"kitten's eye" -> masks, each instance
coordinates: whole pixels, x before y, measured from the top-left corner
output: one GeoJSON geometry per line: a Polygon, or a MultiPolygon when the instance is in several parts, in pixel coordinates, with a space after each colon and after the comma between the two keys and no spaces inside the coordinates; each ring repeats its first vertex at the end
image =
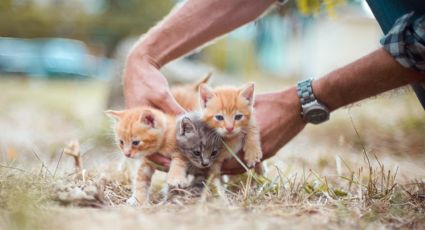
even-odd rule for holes
{"type": "Polygon", "coordinates": [[[134,140],[133,142],[132,140],[132,145],[135,146],[139,145],[140,141],[136,140],[134,140]]]}
{"type": "Polygon", "coordinates": [[[239,114],[235,115],[235,120],[241,120],[243,116],[242,114],[239,114]]]}
{"type": "Polygon", "coordinates": [[[224,120],[224,117],[221,115],[216,115],[215,118],[216,120],[220,121],[224,120]]]}
{"type": "Polygon", "coordinates": [[[120,145],[123,145],[124,143],[124,141],[123,140],[119,140],[120,145]]]}
{"type": "Polygon", "coordinates": [[[197,156],[201,155],[201,152],[199,151],[194,151],[193,154],[197,156]]]}
{"type": "Polygon", "coordinates": [[[218,154],[218,151],[216,150],[214,150],[211,155],[212,156],[214,156],[218,154]]]}

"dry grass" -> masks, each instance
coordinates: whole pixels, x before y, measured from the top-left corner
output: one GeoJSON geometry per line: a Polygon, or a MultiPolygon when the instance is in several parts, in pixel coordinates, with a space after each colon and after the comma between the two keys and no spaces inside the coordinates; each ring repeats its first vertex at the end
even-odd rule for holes
{"type": "MultiPolygon", "coordinates": [[[[68,104],[63,109],[40,103],[55,95],[51,92],[35,92],[19,96],[24,103],[18,104],[16,98],[6,92],[10,88],[25,90],[27,86],[15,84],[11,80],[5,88],[0,87],[5,94],[0,105],[11,109],[0,114],[0,128],[17,127],[7,138],[0,141],[0,229],[80,229],[83,225],[85,229],[200,229],[240,229],[324,228],[328,229],[389,228],[425,228],[425,207],[424,158],[425,142],[423,136],[423,114],[409,91],[394,98],[386,96],[362,104],[333,114],[332,122],[320,127],[309,127],[282,150],[278,155],[267,162],[269,169],[266,177],[254,177],[249,174],[234,177],[226,184],[224,196],[207,189],[203,197],[193,198],[187,193],[167,202],[144,207],[133,208],[126,205],[125,201],[130,195],[129,167],[117,168],[119,156],[113,146],[106,144],[110,137],[104,134],[107,124],[97,118],[101,113],[99,106],[91,107],[87,101],[97,104],[102,104],[102,92],[106,92],[102,85],[97,85],[98,89],[92,93],[94,83],[83,84],[78,83],[63,92],[64,86],[57,82],[43,87],[52,87],[62,92],[60,97],[68,104]],[[76,171],[73,157],[62,153],[64,145],[78,136],[81,142],[82,168],[76,171]],[[14,118],[18,111],[30,112],[37,121],[35,131],[47,133],[38,137],[33,132],[23,135],[33,122],[14,118]],[[41,128],[46,124],[57,129],[50,130],[41,128]],[[78,90],[78,100],[71,96],[78,90]],[[48,119],[49,114],[54,114],[55,120],[48,119]],[[387,114],[394,107],[399,109],[387,114]],[[95,132],[89,125],[97,127],[95,132]],[[87,110],[82,114],[75,111],[87,110]],[[21,138],[35,138],[30,141],[21,138]]],[[[158,194],[164,183],[164,173],[159,173],[155,175],[154,194],[158,194]]],[[[157,195],[152,198],[158,202],[161,197],[157,195]]],[[[20,115],[20,119],[27,119],[20,115]]]]}
{"type": "MultiPolygon", "coordinates": [[[[175,223],[190,229],[206,224],[210,225],[207,229],[213,229],[219,226],[230,228],[234,226],[253,228],[260,226],[267,228],[291,224],[295,227],[308,226],[361,228],[369,226],[384,226],[392,228],[420,228],[425,226],[425,184],[419,180],[406,184],[395,183],[396,172],[385,170],[384,166],[374,167],[365,163],[364,167],[358,168],[333,178],[320,175],[311,169],[304,173],[286,176],[278,169],[278,176],[269,179],[259,177],[255,184],[248,182],[254,180],[247,175],[234,178],[227,184],[224,197],[206,190],[206,197],[194,198],[187,195],[182,195],[171,201],[146,207],[130,208],[126,206],[125,201],[130,195],[130,182],[125,173],[110,169],[99,172],[93,171],[84,171],[66,176],[54,177],[45,169],[38,172],[29,172],[3,166],[0,172],[1,178],[0,201],[3,208],[0,226],[6,229],[54,229],[67,220],[66,229],[75,229],[82,225],[93,226],[94,230],[98,221],[105,222],[102,226],[108,226],[110,212],[127,220],[129,215],[139,219],[140,224],[144,226],[144,220],[148,217],[150,224],[145,228],[156,229],[156,224],[171,228],[175,223]],[[297,223],[293,223],[293,219],[298,219],[297,223]],[[175,219],[175,215],[183,217],[175,219]],[[88,207],[97,209],[85,209],[88,207]],[[204,222],[196,219],[201,218],[204,222]]],[[[127,226],[129,221],[121,221],[112,226],[127,226]]],[[[105,229],[115,229],[110,226],[105,229]]]]}

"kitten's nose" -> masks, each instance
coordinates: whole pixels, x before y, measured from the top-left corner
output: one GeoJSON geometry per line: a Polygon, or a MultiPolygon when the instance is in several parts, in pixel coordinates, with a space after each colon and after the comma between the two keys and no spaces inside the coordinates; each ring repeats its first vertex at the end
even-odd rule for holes
{"type": "Polygon", "coordinates": [[[209,160],[202,160],[201,164],[204,168],[205,167],[209,165],[209,160]]]}
{"type": "Polygon", "coordinates": [[[124,155],[129,158],[131,157],[131,153],[129,150],[128,152],[124,152],[124,155]]]}
{"type": "Polygon", "coordinates": [[[233,131],[234,127],[226,127],[227,132],[230,133],[233,131]]]}

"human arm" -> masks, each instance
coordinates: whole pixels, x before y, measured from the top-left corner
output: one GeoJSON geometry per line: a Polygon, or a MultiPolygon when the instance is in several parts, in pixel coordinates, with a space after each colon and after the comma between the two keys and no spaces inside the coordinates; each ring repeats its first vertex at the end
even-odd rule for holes
{"type": "MultiPolygon", "coordinates": [[[[421,16],[415,19],[413,12],[401,17],[396,21],[392,29],[380,40],[383,47],[348,65],[336,70],[313,82],[313,90],[317,99],[329,107],[331,111],[350,104],[408,84],[420,83],[425,87],[425,16],[421,16]]],[[[266,158],[270,157],[300,131],[304,128],[300,115],[301,109],[295,87],[280,93],[268,95],[278,101],[282,101],[279,114],[284,114],[277,123],[278,119],[267,119],[262,122],[262,118],[267,118],[271,115],[276,116],[276,114],[268,114],[266,112],[278,107],[278,103],[269,108],[263,104],[261,94],[257,101],[257,119],[260,124],[263,151],[266,158]]],[[[226,163],[224,168],[229,167],[229,173],[243,172],[243,170],[235,161],[226,163]]]]}
{"type": "MultiPolygon", "coordinates": [[[[349,104],[401,86],[416,82],[423,81],[424,77],[417,72],[403,67],[398,63],[382,48],[381,48],[348,65],[336,70],[313,82],[313,89],[317,99],[327,105],[332,111],[349,104]]],[[[256,97],[256,102],[255,106],[257,123],[260,129],[264,159],[271,157],[283,146],[303,129],[305,124],[300,115],[301,109],[295,87],[292,87],[287,90],[275,93],[261,94],[256,97]],[[270,111],[277,111],[271,114],[270,111]]],[[[243,169],[235,160],[231,160],[224,163],[223,172],[227,174],[244,173],[243,169]]],[[[164,64],[168,60],[170,56],[167,57],[157,63],[152,62],[151,66],[161,67],[158,63],[164,64]]],[[[163,158],[159,158],[155,161],[168,166],[169,160],[163,158]]],[[[179,54],[187,52],[180,50],[179,52],[175,51],[170,53],[179,54]]]]}
{"type": "MultiPolygon", "coordinates": [[[[355,102],[377,95],[383,92],[413,83],[417,83],[425,81],[425,75],[411,69],[402,66],[386,51],[382,47],[371,53],[314,81],[313,82],[313,91],[317,99],[328,107],[332,111],[355,102]]],[[[256,102],[255,106],[257,123],[260,129],[262,148],[264,156],[263,160],[271,157],[282,147],[302,130],[306,124],[300,116],[301,108],[295,86],[280,92],[265,94],[261,94],[256,97],[256,102]],[[276,111],[271,114],[270,111],[276,111]]],[[[232,174],[243,173],[244,169],[233,159],[228,161],[224,162],[223,171],[224,174],[232,174]]]]}
{"type": "Polygon", "coordinates": [[[180,8],[172,12],[164,20],[154,27],[138,41],[129,54],[124,71],[124,92],[126,107],[132,107],[146,105],[156,107],[172,114],[178,114],[184,111],[176,102],[171,95],[166,78],[158,71],[162,66],[171,61],[189,52],[203,44],[236,28],[256,18],[268,8],[275,0],[234,0],[230,1],[224,0],[199,1],[195,0],[189,0],[180,8]]]}
{"type": "MultiPolygon", "coordinates": [[[[123,78],[125,102],[127,108],[145,105],[156,107],[170,114],[178,114],[184,111],[177,103],[170,93],[167,80],[159,71],[161,67],[170,61],[179,57],[187,53],[212,39],[213,39],[246,23],[253,20],[266,10],[275,0],[235,0],[229,1],[223,0],[203,1],[189,0],[180,8],[173,12],[141,38],[132,49],[127,59],[123,78]]],[[[169,166],[169,160],[157,154],[150,157],[151,160],[161,165],[169,166]]]]}
{"type": "MultiPolygon", "coordinates": [[[[425,75],[411,69],[405,68],[395,61],[383,48],[379,48],[371,53],[341,68],[337,69],[322,77],[313,81],[313,91],[317,99],[328,107],[332,111],[355,102],[374,96],[386,91],[413,83],[425,82],[425,75]]],[[[257,124],[260,130],[262,149],[264,156],[262,160],[272,157],[281,148],[294,137],[304,128],[306,124],[301,117],[301,107],[295,86],[283,91],[257,95],[255,104],[256,118],[257,124]]],[[[222,174],[238,174],[246,171],[235,159],[231,159],[224,162],[222,169],[222,174]]],[[[243,159],[243,153],[239,153],[240,158],[243,159]]],[[[165,165],[169,163],[163,161],[165,165]]]]}

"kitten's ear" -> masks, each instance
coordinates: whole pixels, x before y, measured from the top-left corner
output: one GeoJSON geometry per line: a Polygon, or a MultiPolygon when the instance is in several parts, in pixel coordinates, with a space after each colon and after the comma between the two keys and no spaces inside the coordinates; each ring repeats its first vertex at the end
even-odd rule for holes
{"type": "Polygon", "coordinates": [[[208,83],[208,82],[210,79],[212,75],[212,71],[210,72],[200,80],[195,83],[194,86],[194,87],[197,92],[199,90],[201,85],[204,84],[208,83]]]}
{"type": "Polygon", "coordinates": [[[184,117],[181,121],[180,123],[180,127],[179,131],[180,135],[184,136],[185,134],[189,133],[193,133],[195,130],[195,126],[192,121],[188,117],[184,117]]]}
{"type": "Polygon", "coordinates": [[[115,121],[119,121],[122,117],[124,115],[124,111],[110,110],[108,110],[104,112],[106,115],[115,121]]]}
{"type": "Polygon", "coordinates": [[[212,98],[213,98],[214,94],[211,88],[205,84],[201,84],[199,87],[199,91],[200,95],[201,103],[202,108],[205,108],[208,101],[212,98]]]}
{"type": "Polygon", "coordinates": [[[155,128],[156,126],[156,122],[155,117],[152,111],[150,110],[144,110],[141,115],[140,117],[140,121],[144,124],[152,128],[155,128]]]}
{"type": "Polygon", "coordinates": [[[254,92],[255,84],[251,82],[245,85],[241,88],[240,89],[240,95],[246,99],[249,103],[249,105],[252,105],[254,101],[254,92]]]}

